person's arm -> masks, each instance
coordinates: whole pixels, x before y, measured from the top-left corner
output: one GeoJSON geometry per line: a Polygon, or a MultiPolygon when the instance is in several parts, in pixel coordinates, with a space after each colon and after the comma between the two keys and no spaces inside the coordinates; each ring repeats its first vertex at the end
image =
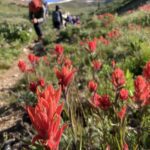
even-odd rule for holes
{"type": "Polygon", "coordinates": [[[43,7],[42,7],[39,12],[39,16],[41,17],[37,18],[37,22],[40,23],[42,23],[44,20],[44,11],[43,7]]]}
{"type": "Polygon", "coordinates": [[[31,20],[31,22],[34,18],[34,16],[32,12],[30,10],[29,12],[29,20],[31,20]]]}
{"type": "Polygon", "coordinates": [[[63,19],[61,11],[60,13],[61,25],[63,23],[63,19]]]}

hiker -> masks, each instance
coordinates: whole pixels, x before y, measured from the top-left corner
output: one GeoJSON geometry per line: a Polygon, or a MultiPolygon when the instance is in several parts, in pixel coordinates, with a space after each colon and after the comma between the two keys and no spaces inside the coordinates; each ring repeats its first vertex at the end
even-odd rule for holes
{"type": "Polygon", "coordinates": [[[73,24],[73,17],[70,15],[68,15],[67,18],[67,23],[72,24],[73,24]]]}
{"type": "Polygon", "coordinates": [[[29,18],[31,21],[34,27],[34,29],[38,37],[38,40],[36,41],[43,41],[43,34],[41,28],[41,23],[43,23],[44,19],[44,10],[43,5],[41,0],[30,0],[29,5],[29,18]]]}
{"type": "Polygon", "coordinates": [[[59,30],[60,29],[63,22],[62,14],[60,10],[60,8],[57,4],[54,12],[53,10],[52,19],[54,28],[55,28],[59,30]]]}
{"type": "Polygon", "coordinates": [[[48,2],[46,0],[42,0],[43,4],[44,12],[44,18],[48,18],[49,13],[48,6],[48,2]]]}

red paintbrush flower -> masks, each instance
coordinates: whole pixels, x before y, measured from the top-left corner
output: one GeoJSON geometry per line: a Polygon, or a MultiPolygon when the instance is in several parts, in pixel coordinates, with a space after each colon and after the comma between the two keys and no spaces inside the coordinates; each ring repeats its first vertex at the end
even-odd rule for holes
{"type": "Polygon", "coordinates": [[[40,85],[42,87],[46,86],[45,85],[45,80],[42,78],[41,77],[38,81],[38,85],[40,85]]]}
{"type": "Polygon", "coordinates": [[[150,98],[150,87],[148,83],[146,81],[142,76],[138,76],[134,82],[135,91],[134,92],[134,98],[133,96],[134,101],[143,105],[147,105],[145,104],[150,103],[148,102],[150,98]]]}
{"type": "Polygon", "coordinates": [[[113,61],[112,59],[111,64],[114,70],[115,66],[116,68],[116,63],[114,59],[113,61]]]}
{"type": "Polygon", "coordinates": [[[110,96],[106,95],[101,96],[96,93],[92,96],[91,101],[93,106],[101,108],[101,109],[106,110],[111,106],[111,101],[110,103],[109,97],[110,96]]]}
{"type": "Polygon", "coordinates": [[[94,70],[97,71],[101,70],[102,66],[102,63],[98,60],[93,60],[92,63],[94,70]]]}
{"type": "Polygon", "coordinates": [[[35,82],[30,82],[29,85],[29,90],[33,92],[34,94],[36,92],[38,84],[35,82]]]}
{"type": "Polygon", "coordinates": [[[93,41],[89,41],[88,43],[88,47],[89,49],[88,48],[89,52],[91,52],[92,53],[96,51],[96,41],[94,39],[93,41]]]}
{"type": "Polygon", "coordinates": [[[129,150],[128,145],[127,143],[124,143],[123,148],[123,150],[129,150]]]}
{"type": "Polygon", "coordinates": [[[108,144],[106,148],[106,150],[110,150],[110,145],[108,144]]]}
{"type": "Polygon", "coordinates": [[[55,51],[58,56],[62,55],[64,50],[63,46],[60,44],[56,44],[55,47],[55,51]]]}
{"type": "Polygon", "coordinates": [[[30,54],[29,53],[28,58],[31,64],[33,64],[38,63],[40,58],[39,57],[34,55],[35,54],[30,54]]]}
{"type": "Polygon", "coordinates": [[[128,90],[124,89],[121,89],[119,93],[120,99],[123,100],[127,100],[128,98],[128,90]]]}
{"type": "Polygon", "coordinates": [[[104,110],[107,110],[111,105],[111,103],[108,95],[105,95],[101,96],[100,102],[100,106],[99,107],[104,110]]]}
{"type": "Polygon", "coordinates": [[[126,113],[127,107],[125,106],[123,107],[122,107],[121,111],[117,113],[118,117],[122,120],[124,119],[126,113]]]}
{"type": "Polygon", "coordinates": [[[148,62],[147,62],[143,70],[143,76],[148,80],[150,80],[150,61],[148,62]]]}
{"type": "Polygon", "coordinates": [[[101,96],[99,94],[95,93],[94,94],[91,99],[91,104],[95,107],[99,107],[100,103],[101,96]]]}
{"type": "Polygon", "coordinates": [[[92,80],[90,82],[89,80],[88,87],[89,91],[90,89],[90,92],[95,92],[97,89],[97,83],[92,80]]]}
{"type": "Polygon", "coordinates": [[[60,128],[61,117],[60,115],[62,111],[63,105],[64,104],[59,104],[59,101],[61,93],[61,89],[55,91],[52,86],[48,86],[43,93],[44,97],[41,97],[39,93],[38,94],[38,102],[36,106],[35,107],[27,106],[27,111],[31,120],[32,123],[38,134],[33,138],[33,143],[35,143],[35,141],[39,141],[45,146],[50,149],[55,150],[57,150],[59,145],[60,140],[63,132],[66,127],[66,125],[64,125],[61,127],[60,128]]]}
{"type": "Polygon", "coordinates": [[[26,67],[26,63],[24,61],[20,60],[19,59],[18,66],[20,70],[20,71],[25,72],[27,68],[26,67]]]}
{"type": "Polygon", "coordinates": [[[59,81],[60,86],[61,84],[62,89],[63,89],[69,85],[73,78],[74,77],[75,69],[70,69],[67,67],[63,66],[61,70],[56,69],[54,70],[57,77],[59,81]]]}
{"type": "Polygon", "coordinates": [[[117,68],[117,70],[116,68],[112,74],[112,81],[113,85],[117,88],[124,85],[125,83],[125,79],[124,72],[119,68],[117,68]]]}
{"type": "Polygon", "coordinates": [[[72,65],[72,61],[68,58],[64,58],[64,66],[70,68],[72,65]]]}

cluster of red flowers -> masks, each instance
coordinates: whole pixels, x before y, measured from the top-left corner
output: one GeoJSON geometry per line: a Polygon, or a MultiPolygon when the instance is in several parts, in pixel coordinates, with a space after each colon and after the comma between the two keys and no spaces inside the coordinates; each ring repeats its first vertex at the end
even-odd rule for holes
{"type": "Polygon", "coordinates": [[[92,53],[96,51],[96,40],[92,40],[94,41],[89,41],[88,44],[88,50],[92,53]]]}
{"type": "Polygon", "coordinates": [[[27,68],[27,66],[25,62],[21,60],[18,62],[18,66],[21,72],[26,72],[27,68]]]}
{"type": "Polygon", "coordinates": [[[128,90],[127,90],[123,88],[122,88],[119,93],[120,99],[123,100],[127,100],[129,95],[128,92],[128,90]]]}
{"type": "Polygon", "coordinates": [[[64,66],[68,68],[71,68],[72,66],[72,62],[69,58],[65,57],[63,63],[64,61],[64,66]]]}
{"type": "Polygon", "coordinates": [[[59,81],[60,86],[61,84],[62,90],[66,90],[65,89],[70,83],[74,76],[74,73],[77,71],[74,69],[69,69],[68,67],[64,66],[63,66],[61,70],[58,70],[56,67],[54,70],[57,77],[59,81]]]}
{"type": "Polygon", "coordinates": [[[19,59],[18,66],[21,72],[34,72],[35,68],[34,70],[36,64],[39,62],[40,58],[39,57],[34,55],[35,54],[29,54],[28,57],[29,62],[31,63],[31,67],[29,69],[26,63],[24,62],[26,61],[20,60],[19,59]]]}
{"type": "Polygon", "coordinates": [[[113,30],[107,33],[107,36],[111,39],[118,38],[120,36],[120,32],[119,29],[113,29],[113,30]]]}
{"type": "Polygon", "coordinates": [[[106,14],[98,15],[98,19],[101,20],[104,25],[104,26],[108,26],[109,25],[113,22],[115,17],[113,17],[115,16],[109,13],[104,13],[106,14]]]}
{"type": "Polygon", "coordinates": [[[122,122],[126,114],[127,106],[123,106],[120,111],[120,112],[117,113],[118,116],[121,120],[122,122]]]}
{"type": "Polygon", "coordinates": [[[28,58],[31,64],[35,64],[39,62],[40,58],[39,57],[34,55],[35,54],[30,54],[29,53],[28,58]]]}
{"type": "Polygon", "coordinates": [[[100,42],[106,46],[110,44],[110,41],[107,39],[112,39],[117,38],[121,35],[119,29],[113,29],[112,31],[108,32],[106,36],[108,38],[103,37],[105,36],[100,36],[99,38],[95,38],[92,40],[91,41],[87,40],[84,42],[80,42],[80,45],[83,46],[86,44],[88,45],[88,49],[87,50],[92,53],[96,51],[97,47],[97,42],[100,42]]]}
{"type": "Polygon", "coordinates": [[[125,79],[124,72],[119,68],[117,68],[113,71],[112,76],[112,82],[115,87],[118,88],[124,85],[125,83],[125,79]]]}
{"type": "Polygon", "coordinates": [[[148,62],[147,63],[144,67],[143,71],[143,75],[149,83],[150,79],[150,61],[148,62]]]}
{"type": "Polygon", "coordinates": [[[103,109],[101,110],[107,110],[111,105],[111,101],[110,103],[109,96],[107,95],[102,95],[102,96],[97,93],[96,92],[98,85],[95,81],[91,80],[90,80],[88,84],[88,88],[91,93],[93,93],[93,96],[91,98],[91,103],[94,107],[99,108],[103,109]]]}
{"type": "Polygon", "coordinates": [[[59,145],[60,140],[63,132],[66,127],[66,124],[60,127],[61,119],[61,114],[63,107],[63,103],[59,105],[59,101],[61,96],[61,88],[57,89],[59,90],[54,90],[53,86],[51,85],[47,87],[42,93],[38,91],[37,95],[38,97],[38,102],[35,107],[29,106],[26,108],[33,125],[33,126],[37,132],[37,134],[33,139],[33,143],[35,143],[35,141],[39,141],[47,149],[53,150],[57,150],[59,145]]]}
{"type": "Polygon", "coordinates": [[[56,44],[55,47],[55,53],[59,56],[61,56],[63,53],[64,49],[62,45],[60,44],[56,44]]]}
{"type": "Polygon", "coordinates": [[[128,28],[131,30],[141,30],[142,26],[141,28],[141,25],[137,25],[137,24],[130,23],[129,25],[128,23],[128,28]]]}
{"type": "MultiPolygon", "coordinates": [[[[118,90],[119,92],[119,98],[123,101],[127,100],[129,96],[128,92],[129,91],[123,88],[123,87],[125,83],[125,76],[123,71],[119,68],[115,68],[112,74],[112,83],[114,86],[117,92],[118,90]]],[[[121,121],[123,121],[124,118],[126,113],[127,107],[125,104],[117,114],[121,121]]]]}
{"type": "Polygon", "coordinates": [[[100,71],[102,67],[102,63],[98,60],[93,60],[92,63],[94,71],[100,71]]]}
{"type": "MultiPolygon", "coordinates": [[[[60,43],[55,46],[55,53],[57,56],[57,58],[61,58],[61,62],[57,64],[62,67],[55,67],[54,71],[58,80],[59,85],[62,86],[58,90],[54,90],[52,85],[48,86],[42,93],[37,88],[37,86],[45,87],[45,81],[41,77],[38,81],[30,83],[29,88],[32,92],[37,92],[38,102],[35,107],[27,106],[27,110],[31,120],[34,127],[37,131],[38,135],[34,137],[33,142],[38,141],[44,145],[48,149],[57,150],[59,145],[60,140],[63,132],[67,125],[60,126],[61,118],[61,114],[63,107],[63,103],[59,104],[62,90],[64,92],[72,80],[76,71],[72,66],[72,61],[68,58],[63,56],[64,49],[60,43]]],[[[121,69],[116,67],[115,61],[112,61],[112,66],[113,70],[112,74],[111,79],[112,84],[116,93],[116,98],[121,100],[118,106],[116,107],[119,112],[115,111],[122,123],[126,115],[128,107],[126,103],[129,97],[129,92],[124,86],[126,82],[124,73],[121,69]]],[[[135,89],[133,99],[138,105],[143,106],[150,104],[150,61],[145,66],[143,70],[143,76],[139,76],[135,79],[134,84],[135,89]]],[[[103,110],[108,110],[111,106],[116,104],[117,101],[114,100],[114,104],[110,99],[110,95],[106,94],[100,96],[97,91],[98,87],[98,83],[91,79],[88,83],[88,88],[91,93],[91,97],[90,102],[94,107],[99,108],[103,110]]],[[[91,53],[95,52],[97,47],[97,40],[106,45],[109,45],[109,41],[102,36],[100,38],[91,40],[86,42],[86,47],[88,44],[88,51],[91,53]]],[[[98,60],[94,59],[96,60],[92,60],[92,67],[95,72],[100,71],[102,67],[102,63],[98,60]]],[[[32,67],[33,70],[35,66],[39,61],[39,57],[32,54],[29,54],[28,58],[31,63],[32,67]]],[[[112,38],[116,38],[120,36],[119,30],[115,29],[107,33],[107,37],[112,38]]],[[[26,63],[23,61],[19,61],[18,66],[23,73],[28,71],[26,63]]],[[[109,20],[113,20],[111,15],[105,14],[99,16],[99,19],[104,19],[105,17],[112,18],[109,20]]],[[[125,142],[124,146],[124,150],[128,150],[128,146],[125,142]]],[[[44,60],[47,64],[47,59],[45,56],[44,60]]],[[[111,149],[109,145],[107,149],[111,149]]],[[[96,79],[93,74],[93,78],[96,79]]]]}
{"type": "Polygon", "coordinates": [[[102,95],[102,96],[96,93],[95,92],[91,99],[92,105],[95,107],[103,109],[101,110],[106,110],[112,105],[110,101],[110,99],[108,95],[102,95]]]}
{"type": "Polygon", "coordinates": [[[43,78],[41,78],[37,81],[34,81],[29,83],[29,88],[34,94],[37,90],[37,88],[38,86],[43,87],[45,86],[45,82],[43,78]]]}
{"type": "MultiPolygon", "coordinates": [[[[100,38],[95,38],[91,40],[86,39],[85,41],[80,42],[81,47],[82,46],[85,46],[85,48],[88,52],[93,53],[96,51],[98,43],[99,42],[105,45],[106,46],[110,44],[110,41],[102,36],[98,37],[100,38]]],[[[111,31],[113,32],[108,33],[107,37],[108,35],[108,37],[111,36],[111,38],[116,37],[118,37],[120,34],[118,30],[117,29],[115,30],[111,31]]]]}
{"type": "Polygon", "coordinates": [[[108,45],[110,44],[110,41],[105,38],[102,36],[101,35],[98,39],[100,42],[107,46],[108,45]]]}
{"type": "Polygon", "coordinates": [[[146,5],[141,6],[140,5],[139,10],[146,11],[150,11],[150,4],[146,4],[146,5]]]}
{"type": "Polygon", "coordinates": [[[137,76],[137,77],[134,82],[134,86],[135,88],[133,100],[138,104],[141,106],[149,105],[150,103],[150,60],[145,66],[143,70],[143,76],[137,76]]]}
{"type": "Polygon", "coordinates": [[[98,86],[96,82],[92,80],[90,80],[88,84],[88,88],[90,91],[91,92],[95,92],[97,90],[97,86],[98,86]]]}

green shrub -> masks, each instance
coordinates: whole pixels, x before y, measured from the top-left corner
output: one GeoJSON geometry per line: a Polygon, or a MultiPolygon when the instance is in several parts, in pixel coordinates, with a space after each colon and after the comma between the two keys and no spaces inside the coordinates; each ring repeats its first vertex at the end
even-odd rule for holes
{"type": "Polygon", "coordinates": [[[145,63],[149,60],[150,60],[150,44],[147,42],[142,43],[140,46],[141,48],[140,53],[141,51],[141,56],[143,60],[145,63]]]}
{"type": "Polygon", "coordinates": [[[0,33],[3,38],[7,41],[10,42],[14,42],[12,41],[18,40],[23,43],[29,41],[30,37],[29,31],[29,27],[25,24],[13,24],[5,22],[3,22],[2,24],[1,22],[0,29],[0,33]]]}
{"type": "Polygon", "coordinates": [[[66,27],[67,28],[61,31],[60,32],[60,40],[62,41],[77,42],[79,39],[80,32],[80,28],[75,26],[70,25],[66,27]]]}

